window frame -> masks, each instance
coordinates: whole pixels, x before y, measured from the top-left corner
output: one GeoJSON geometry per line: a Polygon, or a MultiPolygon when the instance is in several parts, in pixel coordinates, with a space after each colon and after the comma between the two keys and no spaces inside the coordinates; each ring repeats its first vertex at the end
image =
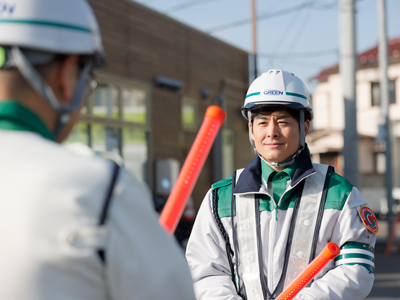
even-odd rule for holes
{"type": "Polygon", "coordinates": [[[181,99],[180,114],[181,128],[185,131],[192,132],[196,132],[198,128],[199,119],[198,116],[198,103],[194,98],[187,96],[182,96],[181,99]],[[194,109],[194,123],[192,124],[185,124],[183,118],[183,108],[185,104],[189,104],[193,105],[194,109]]]}
{"type": "Polygon", "coordinates": [[[150,167],[152,164],[151,124],[152,115],[151,114],[151,88],[147,83],[118,76],[112,75],[102,72],[94,72],[94,77],[99,85],[112,85],[116,87],[118,91],[118,97],[117,101],[118,105],[118,118],[113,119],[105,117],[97,117],[93,115],[94,98],[93,94],[88,98],[85,105],[86,109],[81,112],[78,124],[86,124],[88,140],[86,144],[92,148],[93,144],[92,128],[96,125],[100,125],[118,130],[119,137],[118,146],[118,153],[122,158],[124,157],[123,148],[124,148],[123,133],[123,129],[131,129],[140,130],[144,132],[146,136],[148,165],[145,171],[144,178],[147,184],[151,186],[152,184],[152,171],[150,167]],[[146,123],[141,123],[130,121],[125,121],[123,118],[124,107],[123,98],[123,88],[130,88],[143,90],[146,95],[146,123]]]}
{"type": "MultiPolygon", "coordinates": [[[[371,107],[381,106],[380,83],[379,81],[372,81],[370,85],[371,97],[371,103],[370,101],[371,107]],[[379,99],[374,101],[375,97],[374,96],[374,86],[376,86],[377,84],[379,92],[379,99]]],[[[393,104],[397,103],[396,95],[397,93],[396,84],[397,78],[395,79],[391,79],[388,81],[389,83],[389,104],[393,104]],[[391,95],[390,86],[391,82],[393,85],[394,89],[392,99],[390,96],[391,95]]]]}

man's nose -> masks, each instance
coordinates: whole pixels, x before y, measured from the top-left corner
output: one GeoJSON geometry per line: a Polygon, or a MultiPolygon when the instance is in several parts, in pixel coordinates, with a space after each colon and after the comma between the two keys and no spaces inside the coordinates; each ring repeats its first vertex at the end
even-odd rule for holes
{"type": "Polygon", "coordinates": [[[279,128],[277,123],[273,121],[270,121],[267,127],[267,136],[270,137],[277,137],[279,134],[279,128]]]}

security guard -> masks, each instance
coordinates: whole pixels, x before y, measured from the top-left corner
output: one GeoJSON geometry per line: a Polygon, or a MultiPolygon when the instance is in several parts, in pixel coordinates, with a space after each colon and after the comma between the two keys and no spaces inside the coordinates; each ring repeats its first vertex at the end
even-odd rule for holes
{"type": "Polygon", "coordinates": [[[245,168],[234,172],[233,176],[214,184],[207,194],[198,213],[187,248],[186,256],[193,279],[196,299],[275,299],[322,250],[331,241],[340,247],[340,255],[332,261],[294,299],[364,299],[370,292],[374,279],[374,246],[378,229],[376,218],[357,188],[326,165],[312,163],[305,140],[313,116],[308,92],[303,82],[293,74],[282,70],[270,70],[254,80],[248,91],[242,113],[248,121],[250,139],[257,155],[245,168]]]}
{"type": "Polygon", "coordinates": [[[0,298],[17,300],[116,299],[140,299],[144,300],[165,299],[194,299],[192,284],[186,262],[178,246],[161,228],[153,211],[148,190],[121,167],[112,162],[92,155],[89,148],[75,152],[59,144],[66,138],[77,120],[84,99],[95,85],[89,78],[92,68],[104,66],[105,59],[98,24],[90,7],[85,0],[6,0],[1,2],[0,25],[0,225],[0,298]]]}

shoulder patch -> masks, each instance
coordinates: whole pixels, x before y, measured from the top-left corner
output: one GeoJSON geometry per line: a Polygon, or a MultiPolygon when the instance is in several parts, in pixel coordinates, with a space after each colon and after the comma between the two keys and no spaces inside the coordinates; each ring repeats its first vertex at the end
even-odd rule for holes
{"type": "Polygon", "coordinates": [[[362,221],[368,230],[375,234],[378,233],[379,229],[377,220],[375,215],[373,212],[370,208],[366,206],[361,206],[359,212],[360,212],[360,216],[362,220],[362,221]]]}

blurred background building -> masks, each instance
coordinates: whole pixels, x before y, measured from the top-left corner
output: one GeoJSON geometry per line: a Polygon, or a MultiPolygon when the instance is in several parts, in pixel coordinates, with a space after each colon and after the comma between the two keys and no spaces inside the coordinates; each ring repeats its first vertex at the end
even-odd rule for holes
{"type": "MultiPolygon", "coordinates": [[[[385,149],[376,139],[381,134],[379,130],[380,112],[380,92],[378,54],[378,45],[358,55],[358,69],[356,75],[357,129],[359,136],[359,155],[360,189],[371,207],[375,212],[384,215],[388,211],[385,197],[385,149]]],[[[342,155],[344,122],[344,103],[342,87],[342,81],[339,71],[339,65],[337,64],[323,70],[312,79],[319,82],[312,95],[312,104],[315,118],[312,123],[313,132],[306,137],[314,162],[329,164],[335,167],[336,172],[343,173],[343,159],[342,155]]],[[[390,120],[392,131],[392,150],[393,182],[395,187],[400,186],[400,132],[400,81],[400,38],[389,40],[389,61],[388,74],[389,80],[390,120]]],[[[400,199],[399,188],[393,188],[393,199],[400,199]]],[[[399,212],[399,204],[396,200],[394,210],[395,214],[399,212]]]]}
{"type": "Polygon", "coordinates": [[[192,195],[194,208],[196,212],[206,192],[214,181],[230,176],[235,169],[245,166],[254,155],[248,141],[247,125],[240,112],[248,85],[248,53],[172,19],[133,1],[117,0],[88,0],[99,21],[108,62],[107,68],[94,74],[98,84],[94,94],[89,100],[81,116],[81,120],[67,142],[84,142],[97,151],[118,153],[124,159],[124,163],[128,170],[147,183],[152,192],[158,209],[160,209],[170,192],[199,129],[208,105],[220,105],[227,113],[227,117],[201,173],[192,195]]]}

